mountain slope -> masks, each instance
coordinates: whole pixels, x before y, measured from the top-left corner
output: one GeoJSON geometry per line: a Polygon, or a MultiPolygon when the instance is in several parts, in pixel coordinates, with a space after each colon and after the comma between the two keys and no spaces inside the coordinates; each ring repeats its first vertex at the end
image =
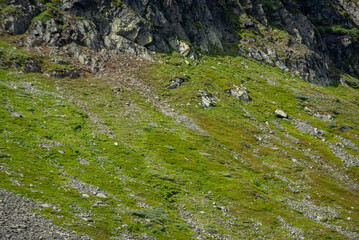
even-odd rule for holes
{"type": "MultiPolygon", "coordinates": [[[[327,86],[316,85],[302,79],[291,70],[285,71],[268,62],[258,61],[238,53],[247,49],[243,39],[258,36],[243,30],[242,40],[233,46],[228,42],[221,42],[223,49],[209,45],[209,54],[190,47],[194,59],[186,57],[176,51],[169,53],[150,53],[147,48],[126,38],[127,45],[109,50],[100,39],[98,49],[92,49],[92,34],[96,34],[94,22],[66,14],[93,16],[80,10],[100,6],[121,15],[129,6],[140,17],[143,2],[92,1],[66,1],[60,6],[56,2],[45,4],[35,1],[30,4],[38,7],[25,34],[14,36],[4,32],[1,38],[0,125],[0,170],[1,206],[10,206],[8,199],[30,198],[29,210],[38,214],[37,219],[47,218],[44,222],[62,227],[56,229],[72,239],[81,238],[68,231],[75,231],[84,238],[103,239],[353,239],[359,238],[359,191],[358,186],[359,146],[359,92],[354,87],[358,82],[355,73],[338,68],[334,71],[341,83],[327,86]],[[60,42],[69,27],[83,30],[89,37],[70,35],[65,42],[60,42]],[[32,39],[40,41],[33,45],[26,44],[32,39]],[[39,21],[45,24],[42,35],[39,21]],[[51,26],[58,28],[51,36],[51,26]],[[140,56],[120,53],[126,51],[140,56]],[[63,18],[63,24],[59,24],[58,18],[63,18]],[[15,198],[10,191],[20,195],[15,198]]],[[[10,215],[0,214],[0,239],[20,239],[31,231],[32,214],[24,223],[12,226],[17,214],[6,211],[10,215]]],[[[186,9],[184,5],[195,6],[201,1],[150,1],[151,5],[171,3],[180,6],[166,9],[186,9]]],[[[275,34],[278,39],[294,39],[285,30],[256,29],[261,33],[275,34]]],[[[223,13],[223,4],[237,6],[238,2],[203,3],[203,7],[223,13]]],[[[248,1],[244,11],[257,16],[249,6],[258,2],[248,1]]],[[[289,8],[295,1],[283,1],[282,5],[289,8]]],[[[306,45],[293,43],[306,53],[306,45]]],[[[260,19],[249,17],[257,25],[260,19]]],[[[133,27],[143,26],[138,21],[133,27]]],[[[253,51],[259,51],[253,43],[253,51]]],[[[23,10],[31,13],[25,5],[23,10]]],[[[263,9],[266,13],[275,10],[263,9]]]]}

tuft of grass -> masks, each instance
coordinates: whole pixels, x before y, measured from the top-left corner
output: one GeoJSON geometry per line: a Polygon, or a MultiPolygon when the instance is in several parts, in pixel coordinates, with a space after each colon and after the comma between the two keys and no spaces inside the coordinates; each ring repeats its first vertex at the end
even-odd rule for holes
{"type": "Polygon", "coordinates": [[[123,2],[118,0],[111,0],[111,1],[115,7],[122,7],[123,6],[123,2]]]}
{"type": "Polygon", "coordinates": [[[150,220],[152,222],[159,223],[163,224],[169,222],[168,215],[167,213],[162,207],[158,206],[156,207],[154,207],[153,210],[143,209],[137,210],[133,210],[129,212],[129,214],[135,216],[150,220]]]}
{"type": "Polygon", "coordinates": [[[32,21],[34,23],[38,21],[40,21],[44,23],[45,23],[49,20],[53,18],[53,16],[49,10],[44,10],[46,11],[42,12],[38,15],[33,18],[32,21]]]}
{"type": "Polygon", "coordinates": [[[340,26],[342,25],[335,24],[333,25],[324,26],[320,26],[319,25],[318,30],[325,33],[331,33],[341,35],[345,34],[346,35],[350,35],[356,37],[358,37],[359,35],[359,29],[357,28],[350,28],[350,29],[340,26]]]}

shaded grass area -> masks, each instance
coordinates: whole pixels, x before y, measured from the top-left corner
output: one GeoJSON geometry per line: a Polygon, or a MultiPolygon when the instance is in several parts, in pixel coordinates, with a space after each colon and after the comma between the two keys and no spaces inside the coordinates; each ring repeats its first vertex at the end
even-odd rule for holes
{"type": "MultiPolygon", "coordinates": [[[[324,88],[312,85],[279,70],[239,57],[225,57],[217,56],[205,57],[199,62],[187,65],[181,56],[161,56],[162,64],[154,63],[147,68],[141,78],[179,111],[191,116],[199,126],[209,132],[208,136],[199,134],[165,116],[138,93],[124,90],[119,94],[113,92],[112,86],[102,79],[92,78],[70,79],[53,79],[40,74],[22,74],[8,69],[0,71],[1,80],[0,87],[0,187],[25,195],[35,200],[51,203],[59,207],[61,211],[38,210],[41,214],[54,220],[56,224],[90,235],[96,239],[109,239],[122,233],[129,233],[139,236],[144,233],[160,239],[193,239],[198,235],[195,226],[209,239],[215,239],[220,237],[285,239],[289,236],[278,219],[278,215],[285,218],[294,226],[303,229],[305,237],[315,239],[345,239],[344,235],[308,219],[300,212],[289,208],[284,202],[288,199],[299,201],[308,196],[318,205],[325,204],[340,212],[339,219],[327,219],[357,232],[358,211],[357,192],[323,167],[328,165],[340,174],[346,174],[357,185],[358,168],[352,167],[344,168],[343,164],[327,147],[323,141],[297,131],[292,122],[276,118],[273,112],[278,108],[315,126],[326,131],[325,138],[333,143],[337,134],[357,143],[358,105],[358,91],[344,86],[324,88]],[[327,128],[326,123],[308,115],[304,109],[305,105],[313,110],[331,113],[336,110],[335,118],[338,127],[350,125],[353,129],[342,134],[337,127],[327,128]],[[240,102],[224,93],[233,84],[246,86],[252,99],[250,103],[240,102]],[[203,89],[217,96],[220,100],[214,108],[200,109],[198,89],[203,89]],[[178,88],[170,91],[165,88],[173,77],[188,74],[191,78],[178,88]],[[88,184],[106,194],[106,198],[89,190],[74,187],[73,181],[82,186],[88,184]],[[316,163],[305,154],[309,150],[322,158],[323,165],[316,163]],[[258,137],[269,139],[264,135],[275,136],[263,143],[258,137]],[[300,142],[287,138],[285,134],[290,134],[300,142]],[[276,126],[273,121],[278,121],[285,130],[276,126]],[[350,215],[353,220],[349,222],[345,219],[350,215]]],[[[7,57],[10,50],[17,56],[23,53],[4,43],[3,49],[7,57]]],[[[49,65],[44,58],[44,67],[49,65]]]]}

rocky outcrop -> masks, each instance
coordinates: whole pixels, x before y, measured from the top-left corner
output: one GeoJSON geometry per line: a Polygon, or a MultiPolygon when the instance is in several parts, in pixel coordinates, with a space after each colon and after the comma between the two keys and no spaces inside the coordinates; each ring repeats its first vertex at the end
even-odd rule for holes
{"type": "Polygon", "coordinates": [[[1,28],[5,30],[9,33],[13,35],[19,35],[25,33],[29,26],[33,17],[40,13],[40,5],[35,0],[35,4],[33,4],[27,0],[22,1],[20,0],[10,0],[8,7],[4,6],[1,8],[5,8],[2,15],[1,28]]]}
{"type": "MultiPolygon", "coordinates": [[[[358,75],[358,54],[356,50],[359,46],[357,41],[358,27],[339,1],[329,1],[321,0],[319,1],[282,1],[275,5],[275,8],[268,8],[267,12],[271,19],[270,22],[278,26],[287,30],[294,38],[296,42],[301,44],[312,52],[312,57],[307,58],[311,67],[303,68],[311,70],[308,73],[318,79],[320,84],[327,85],[330,81],[325,82],[325,78],[332,79],[335,77],[329,72],[329,66],[335,66],[340,69],[344,70],[353,74],[358,75]],[[351,30],[354,34],[350,34],[351,30]]],[[[303,78],[310,80],[307,76],[303,78]]]]}
{"type": "MultiPolygon", "coordinates": [[[[88,48],[95,52],[106,50],[109,56],[123,53],[136,55],[153,61],[150,51],[163,52],[177,51],[187,57],[197,59],[199,52],[205,53],[214,49],[224,51],[223,43],[238,43],[238,53],[299,76],[308,81],[318,84],[327,85],[338,81],[329,68],[334,67],[354,75],[359,75],[359,42],[357,37],[359,33],[357,4],[355,1],[309,1],[289,0],[273,1],[243,0],[237,1],[229,0],[217,2],[206,0],[167,0],[163,1],[153,0],[148,1],[134,0],[117,1],[105,0],[96,1],[70,0],[63,1],[55,6],[45,5],[39,2],[12,0],[7,10],[3,10],[1,28],[11,34],[21,34],[27,31],[26,45],[35,46],[43,43],[60,48],[73,43],[88,48]]],[[[88,62],[90,70],[99,70],[101,67],[94,67],[94,62],[88,62]]]]}
{"type": "Polygon", "coordinates": [[[359,21],[359,2],[354,0],[339,0],[339,4],[340,3],[342,8],[347,12],[358,25],[359,21]]]}

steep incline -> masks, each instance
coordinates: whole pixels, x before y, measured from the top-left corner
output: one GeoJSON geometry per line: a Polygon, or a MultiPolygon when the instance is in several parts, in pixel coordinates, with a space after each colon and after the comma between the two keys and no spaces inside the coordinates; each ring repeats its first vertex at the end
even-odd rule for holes
{"type": "Polygon", "coordinates": [[[53,1],[1,1],[0,84],[0,239],[46,238],[93,239],[300,239],[359,239],[359,79],[355,77],[358,60],[356,48],[357,40],[356,12],[348,8],[357,2],[318,1],[315,6],[309,1],[207,1],[203,0],[161,1],[87,1],[83,0],[53,1]]]}

